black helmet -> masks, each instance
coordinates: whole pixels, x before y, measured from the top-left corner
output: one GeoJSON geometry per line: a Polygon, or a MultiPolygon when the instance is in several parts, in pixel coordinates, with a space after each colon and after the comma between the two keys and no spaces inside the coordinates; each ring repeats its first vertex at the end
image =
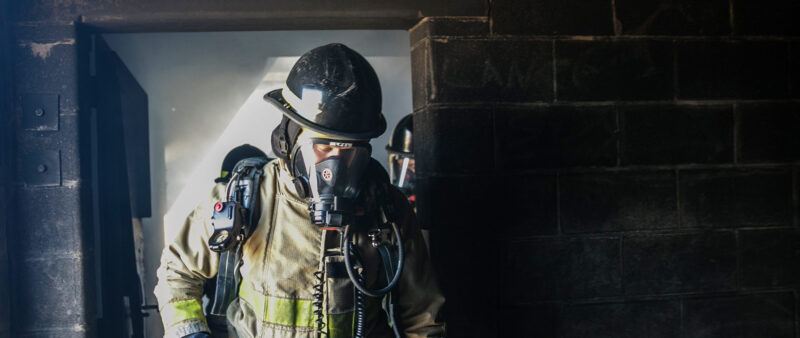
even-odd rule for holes
{"type": "Polygon", "coordinates": [[[386,122],[381,112],[381,90],[377,75],[368,62],[358,53],[342,44],[335,43],[315,48],[301,56],[292,68],[282,89],[273,90],[264,96],[265,100],[275,105],[290,119],[304,128],[323,134],[341,138],[366,140],[380,135],[386,130],[386,122]]]}
{"type": "Polygon", "coordinates": [[[268,157],[265,153],[259,149],[249,144],[244,144],[230,150],[223,160],[220,171],[221,171],[220,176],[214,181],[217,183],[228,181],[235,165],[242,159],[254,157],[268,157]]]}
{"type": "Polygon", "coordinates": [[[387,152],[392,153],[406,155],[413,158],[413,114],[408,114],[399,121],[395,128],[387,146],[386,147],[387,152]]]}

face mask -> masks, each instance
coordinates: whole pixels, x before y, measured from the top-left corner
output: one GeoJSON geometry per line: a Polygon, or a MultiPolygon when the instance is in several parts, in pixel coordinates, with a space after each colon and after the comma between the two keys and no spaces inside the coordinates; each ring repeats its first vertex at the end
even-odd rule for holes
{"type": "Polygon", "coordinates": [[[412,156],[397,154],[389,154],[390,172],[391,183],[400,189],[412,203],[416,197],[414,196],[415,176],[415,160],[412,156]]]}
{"type": "Polygon", "coordinates": [[[292,153],[292,168],[298,193],[302,198],[311,198],[310,212],[313,223],[328,226],[344,226],[355,211],[355,200],[358,195],[362,176],[370,160],[371,148],[368,142],[358,141],[350,141],[344,142],[326,139],[314,138],[299,142],[292,153]]]}

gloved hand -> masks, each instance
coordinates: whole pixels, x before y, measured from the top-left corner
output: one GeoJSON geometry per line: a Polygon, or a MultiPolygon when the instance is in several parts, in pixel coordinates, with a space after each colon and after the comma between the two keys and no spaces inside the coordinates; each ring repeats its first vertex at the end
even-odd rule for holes
{"type": "Polygon", "coordinates": [[[210,338],[210,337],[209,333],[205,332],[197,332],[199,333],[195,333],[188,335],[181,337],[183,338],[210,338]]]}

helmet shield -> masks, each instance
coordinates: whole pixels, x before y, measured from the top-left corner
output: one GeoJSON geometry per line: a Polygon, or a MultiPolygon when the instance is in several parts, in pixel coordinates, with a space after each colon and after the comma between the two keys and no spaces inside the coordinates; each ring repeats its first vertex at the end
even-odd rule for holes
{"type": "Polygon", "coordinates": [[[413,155],[398,153],[389,153],[389,171],[391,183],[396,186],[408,197],[414,196],[415,176],[415,161],[413,155]]]}

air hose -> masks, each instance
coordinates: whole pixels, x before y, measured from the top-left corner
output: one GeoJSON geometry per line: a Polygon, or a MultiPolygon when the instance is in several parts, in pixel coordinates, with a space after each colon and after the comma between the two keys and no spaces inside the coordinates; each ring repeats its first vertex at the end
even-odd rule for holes
{"type": "MultiPolygon", "coordinates": [[[[351,252],[350,245],[343,245],[343,251],[345,264],[347,273],[356,288],[363,293],[371,297],[379,297],[389,292],[397,285],[404,266],[404,251],[402,238],[395,223],[391,222],[393,232],[397,241],[398,253],[398,260],[397,269],[393,277],[386,287],[376,290],[371,290],[367,288],[364,282],[360,280],[358,276],[355,275],[350,257],[351,252]]],[[[345,243],[351,243],[353,234],[350,230],[350,225],[346,225],[344,231],[345,243]]]]}
{"type": "MultiPolygon", "coordinates": [[[[380,244],[377,248],[380,254],[383,264],[386,268],[385,271],[387,280],[391,279],[394,272],[393,258],[389,246],[385,244],[380,244]]],[[[396,338],[401,338],[401,336],[397,321],[395,320],[394,309],[394,293],[390,292],[386,299],[386,308],[388,316],[388,320],[393,332],[394,332],[396,338]]]]}
{"type": "MultiPolygon", "coordinates": [[[[365,297],[364,293],[359,290],[355,290],[356,306],[355,313],[356,321],[354,331],[354,338],[365,338],[365,325],[366,321],[365,304],[365,297]]],[[[364,283],[363,275],[360,272],[358,275],[358,283],[364,283]]]]}

